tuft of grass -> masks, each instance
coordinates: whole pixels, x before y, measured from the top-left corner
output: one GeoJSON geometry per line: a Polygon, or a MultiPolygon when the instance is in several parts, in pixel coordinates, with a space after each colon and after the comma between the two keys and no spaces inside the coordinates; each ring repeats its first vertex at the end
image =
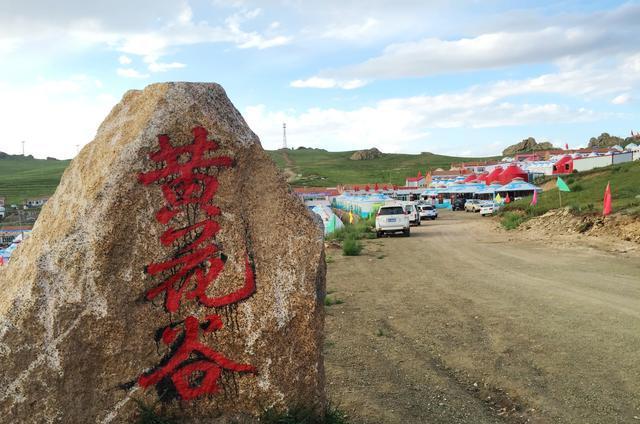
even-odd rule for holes
{"type": "Polygon", "coordinates": [[[325,263],[328,264],[329,264],[334,262],[334,258],[331,256],[329,255],[325,257],[325,263]]]}
{"type": "Polygon", "coordinates": [[[516,229],[521,223],[525,221],[525,217],[523,214],[515,212],[507,212],[503,214],[502,213],[501,224],[505,229],[510,230],[516,229]]]}
{"type": "Polygon", "coordinates": [[[326,408],[324,420],[321,420],[311,408],[303,407],[294,407],[285,412],[280,411],[273,409],[269,409],[263,413],[259,420],[260,423],[269,424],[348,424],[348,416],[334,406],[330,405],[326,408]]]}
{"type": "Polygon", "coordinates": [[[331,298],[327,296],[326,298],[325,296],[324,302],[325,306],[330,306],[342,304],[344,303],[344,301],[338,298],[331,298]]]}
{"type": "Polygon", "coordinates": [[[380,328],[379,328],[376,333],[376,336],[381,337],[385,336],[385,335],[384,331],[380,328]]]}
{"type": "Polygon", "coordinates": [[[343,248],[343,255],[348,256],[359,256],[363,248],[362,243],[356,239],[348,238],[343,241],[342,250],[343,248]]]}
{"type": "Polygon", "coordinates": [[[383,254],[381,254],[377,256],[377,259],[384,259],[385,257],[385,255],[383,254]]]}
{"type": "Polygon", "coordinates": [[[135,422],[137,424],[179,424],[175,417],[169,416],[165,416],[161,415],[156,411],[154,407],[146,404],[139,400],[135,400],[138,406],[138,415],[135,422]]]}

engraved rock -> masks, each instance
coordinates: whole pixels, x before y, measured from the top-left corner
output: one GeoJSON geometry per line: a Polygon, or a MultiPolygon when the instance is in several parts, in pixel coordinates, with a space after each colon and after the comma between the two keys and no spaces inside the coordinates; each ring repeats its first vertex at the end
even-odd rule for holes
{"type": "Polygon", "coordinates": [[[17,249],[9,265],[0,271],[0,422],[41,423],[108,423],[133,422],[142,403],[156,410],[157,415],[173,416],[186,423],[253,422],[265,409],[310,408],[322,415],[325,405],[322,347],[325,270],[322,234],[300,201],[290,192],[285,181],[220,86],[206,83],[163,83],[127,93],[101,125],[96,136],[71,163],[53,197],[45,205],[30,238],[17,249]]]}

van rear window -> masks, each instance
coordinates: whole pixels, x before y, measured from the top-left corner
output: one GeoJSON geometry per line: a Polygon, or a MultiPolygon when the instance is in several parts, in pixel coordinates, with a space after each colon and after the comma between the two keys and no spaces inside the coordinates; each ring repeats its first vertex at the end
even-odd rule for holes
{"type": "Polygon", "coordinates": [[[379,215],[400,215],[404,214],[403,208],[399,206],[397,207],[391,207],[381,208],[379,211],[379,215]]]}

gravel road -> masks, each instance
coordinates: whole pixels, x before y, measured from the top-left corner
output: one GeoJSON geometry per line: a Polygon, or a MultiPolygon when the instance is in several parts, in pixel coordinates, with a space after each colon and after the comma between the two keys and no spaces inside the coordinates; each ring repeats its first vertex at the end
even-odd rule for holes
{"type": "Polygon", "coordinates": [[[367,241],[362,257],[343,257],[338,249],[328,249],[328,298],[345,302],[327,307],[326,367],[329,396],[356,423],[640,423],[640,257],[636,254],[614,254],[584,246],[555,246],[552,239],[544,244],[497,231],[493,220],[462,212],[444,212],[439,219],[413,228],[411,238],[393,237],[367,241]]]}

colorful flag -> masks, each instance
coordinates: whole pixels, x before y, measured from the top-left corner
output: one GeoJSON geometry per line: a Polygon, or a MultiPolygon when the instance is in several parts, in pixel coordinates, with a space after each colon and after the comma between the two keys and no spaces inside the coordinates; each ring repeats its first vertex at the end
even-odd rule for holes
{"type": "Polygon", "coordinates": [[[537,192],[535,189],[534,192],[533,197],[531,201],[530,206],[536,206],[537,204],[538,199],[537,192]]]}
{"type": "Polygon", "coordinates": [[[497,194],[495,198],[495,202],[498,203],[502,203],[502,199],[500,195],[501,194],[497,194]]]}
{"type": "Polygon", "coordinates": [[[512,201],[511,200],[508,193],[507,194],[505,199],[505,203],[508,204],[512,201]]]}
{"type": "Polygon", "coordinates": [[[559,177],[557,179],[556,185],[560,191],[569,192],[571,191],[568,185],[559,177]]]}
{"type": "Polygon", "coordinates": [[[611,196],[610,183],[608,183],[604,194],[603,216],[605,216],[610,215],[612,211],[612,207],[611,203],[612,199],[611,196]]]}
{"type": "Polygon", "coordinates": [[[349,212],[349,224],[353,224],[354,219],[353,214],[350,210],[349,212]]]}

